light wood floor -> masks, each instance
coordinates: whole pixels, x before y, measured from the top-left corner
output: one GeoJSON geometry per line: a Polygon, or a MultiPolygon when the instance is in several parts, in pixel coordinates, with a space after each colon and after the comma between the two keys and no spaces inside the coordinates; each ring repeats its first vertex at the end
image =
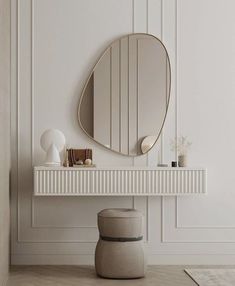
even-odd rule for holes
{"type": "Polygon", "coordinates": [[[141,279],[123,280],[117,280],[103,279],[96,276],[94,268],[90,266],[13,266],[11,268],[10,277],[7,286],[66,286],[120,286],[191,286],[197,285],[184,273],[183,269],[187,267],[179,266],[149,266],[146,277],[141,279]]]}

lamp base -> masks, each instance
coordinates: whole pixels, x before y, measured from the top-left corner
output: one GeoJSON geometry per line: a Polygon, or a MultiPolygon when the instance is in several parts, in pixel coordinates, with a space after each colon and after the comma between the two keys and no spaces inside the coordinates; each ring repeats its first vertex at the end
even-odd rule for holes
{"type": "Polygon", "coordinates": [[[46,158],[44,165],[47,166],[59,166],[61,165],[61,161],[59,152],[55,145],[53,143],[47,151],[46,158]]]}

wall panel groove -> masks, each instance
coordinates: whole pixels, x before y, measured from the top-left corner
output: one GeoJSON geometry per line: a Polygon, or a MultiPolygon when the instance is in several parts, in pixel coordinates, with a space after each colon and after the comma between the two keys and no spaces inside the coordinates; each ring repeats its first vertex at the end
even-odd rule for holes
{"type": "MultiPolygon", "coordinates": [[[[33,165],[38,163],[38,142],[39,134],[46,125],[61,128],[67,136],[71,134],[71,144],[94,149],[96,164],[111,165],[156,166],[157,162],[170,162],[173,156],[177,161],[177,151],[171,156],[168,152],[168,138],[177,137],[182,132],[188,132],[182,125],[181,112],[190,117],[185,111],[187,104],[182,102],[186,97],[188,83],[184,78],[184,53],[182,57],[186,34],[185,26],[194,25],[198,21],[205,23],[203,31],[215,23],[203,22],[212,2],[168,0],[111,0],[105,3],[108,12],[104,21],[112,23],[109,28],[96,19],[96,14],[102,17],[102,4],[88,0],[71,1],[69,6],[62,0],[58,6],[56,1],[36,0],[12,0],[12,37],[16,36],[12,42],[13,59],[12,78],[12,126],[15,138],[12,143],[13,159],[12,198],[13,202],[12,233],[12,258],[17,263],[43,260],[52,263],[58,261],[74,261],[71,254],[73,249],[79,259],[89,260],[83,256],[93,257],[94,247],[97,237],[97,232],[94,220],[81,221],[80,216],[86,216],[93,207],[119,206],[139,208],[145,215],[145,238],[150,256],[157,255],[157,264],[164,260],[179,262],[182,256],[187,257],[188,261],[194,257],[200,257],[203,264],[206,255],[212,261],[220,262],[218,255],[223,255],[223,263],[233,259],[235,233],[232,219],[227,227],[215,219],[216,226],[211,225],[206,212],[198,214],[187,212],[188,220],[183,216],[187,211],[184,204],[179,199],[135,197],[118,201],[113,199],[95,202],[76,200],[77,210],[72,203],[66,204],[73,208],[75,218],[69,226],[64,219],[60,221],[63,212],[58,211],[58,218],[51,218],[47,226],[46,212],[53,212],[46,201],[47,210],[41,201],[34,199],[29,184],[30,179],[28,175],[33,165]],[[77,98],[80,93],[80,85],[98,54],[112,39],[133,32],[145,32],[155,35],[163,41],[169,51],[173,74],[170,104],[171,107],[167,117],[170,122],[166,122],[161,138],[156,146],[149,154],[135,158],[123,158],[103,150],[88,140],[76,125],[70,128],[76,120],[75,116],[70,117],[77,102],[77,98]],[[55,100],[60,118],[54,112],[50,119],[47,118],[47,111],[42,108],[43,96],[47,97],[46,105],[50,108],[51,100],[55,100]],[[193,221],[193,215],[199,215],[205,219],[205,225],[193,221]],[[45,33],[45,42],[50,52],[45,53],[44,48],[40,43],[43,32],[45,33]],[[44,62],[44,57],[48,57],[45,71],[39,69],[40,61],[44,62]],[[39,108],[48,123],[39,122],[39,108]],[[25,34],[25,21],[31,22],[31,29],[25,34]],[[31,121],[29,127],[24,125],[26,112],[31,121]],[[193,7],[199,12],[196,18],[190,17],[193,7]],[[82,6],[86,17],[79,13],[78,5],[82,6]],[[87,21],[87,15],[92,18],[92,29],[87,21]],[[88,31],[95,31],[88,34],[81,28],[85,24],[88,31]],[[44,72],[50,79],[51,87],[44,77],[44,72]],[[82,45],[76,45],[79,38],[84,40],[82,45]],[[47,73],[47,69],[55,73],[55,77],[47,73]],[[86,9],[91,3],[95,10],[86,9]],[[30,61],[24,62],[26,52],[30,61]],[[28,144],[29,150],[25,151],[24,144],[28,144]],[[27,92],[23,89],[27,82],[27,92]],[[71,98],[68,102],[62,97],[71,98]],[[68,17],[71,21],[62,21],[68,17]],[[198,9],[203,2],[203,9],[198,9]],[[65,41],[60,41],[62,34],[65,41]],[[31,71],[29,77],[27,69],[31,71]],[[60,62],[63,57],[67,59],[60,62]],[[66,42],[71,44],[66,47],[66,42]],[[39,13],[43,13],[43,19],[39,13]],[[70,88],[74,92],[69,93],[70,88]],[[82,209],[83,204],[87,207],[82,209]],[[23,48],[27,46],[27,51],[23,48]]],[[[192,84],[189,94],[194,104],[202,92],[199,87],[192,84]]],[[[215,85],[229,102],[229,95],[233,89],[228,93],[226,86],[215,81],[215,85]]],[[[203,85],[205,91],[203,102],[211,101],[207,92],[207,86],[203,85]]],[[[200,33],[202,43],[207,41],[200,27],[194,34],[200,33]]],[[[211,69],[207,68],[205,60],[205,77],[209,79],[211,69]]],[[[223,20],[220,25],[224,30],[221,35],[227,34],[226,24],[223,20]]],[[[65,211],[66,205],[58,200],[58,207],[65,211]]],[[[189,70],[196,82],[197,71],[189,70]]],[[[203,132],[204,125],[198,116],[198,121],[203,132]]],[[[233,199],[232,191],[223,195],[233,199]]],[[[234,7],[233,1],[227,2],[232,11],[234,7]]],[[[210,91],[215,96],[216,91],[211,84],[210,91]]],[[[216,13],[219,1],[213,8],[216,13]]],[[[214,199],[215,194],[210,193],[210,199],[214,199]]],[[[233,122],[227,113],[228,122],[233,122]]],[[[206,156],[201,149],[201,157],[206,156]]],[[[205,151],[208,146],[205,138],[205,151]]],[[[222,9],[219,15],[223,16],[222,9]]],[[[56,203],[51,201],[53,207],[56,203]]],[[[230,75],[228,70],[226,77],[230,75]]],[[[207,48],[205,44],[203,51],[207,48]]]]}
{"type": "MultiPolygon", "coordinates": [[[[30,3],[30,9],[31,13],[30,17],[31,21],[30,47],[31,53],[30,57],[31,61],[31,77],[30,81],[31,93],[31,112],[30,110],[31,118],[31,156],[31,166],[35,165],[34,164],[34,154],[35,150],[34,145],[34,113],[35,103],[34,99],[35,95],[34,92],[35,86],[34,82],[35,78],[34,71],[34,61],[35,53],[34,55],[35,39],[35,0],[31,0],[30,3]]],[[[19,144],[20,132],[20,109],[19,105],[20,99],[20,87],[19,87],[21,74],[19,70],[20,64],[20,49],[19,45],[20,37],[20,20],[21,22],[20,13],[20,1],[16,0],[17,12],[17,63],[17,92],[17,127],[18,132],[17,141],[17,158],[19,158],[20,142],[19,144]]],[[[30,227],[32,230],[43,229],[50,231],[52,229],[72,229],[76,228],[81,229],[96,229],[96,226],[82,226],[76,225],[72,226],[62,225],[58,226],[52,225],[47,225],[47,226],[35,224],[35,201],[33,195],[30,195],[31,199],[31,215],[30,219],[31,219],[30,227]]],[[[50,240],[43,241],[41,240],[37,240],[23,239],[21,236],[21,223],[20,208],[21,208],[19,196],[17,196],[17,206],[18,211],[17,220],[17,243],[54,243],[58,242],[61,243],[67,242],[68,243],[80,242],[85,244],[86,240],[68,240],[64,241],[50,240]]],[[[132,2],[132,22],[134,26],[134,0],[130,2],[132,2]]],[[[135,200],[133,196],[131,205],[132,204],[133,208],[135,205],[135,200]]],[[[17,170],[21,169],[18,162],[18,164],[17,170]]],[[[93,243],[97,240],[87,241],[93,243]]],[[[17,194],[21,193],[20,188],[17,194]]],[[[20,186],[19,182],[17,185],[20,186]]],[[[19,162],[19,159],[16,160],[19,162]]]]}

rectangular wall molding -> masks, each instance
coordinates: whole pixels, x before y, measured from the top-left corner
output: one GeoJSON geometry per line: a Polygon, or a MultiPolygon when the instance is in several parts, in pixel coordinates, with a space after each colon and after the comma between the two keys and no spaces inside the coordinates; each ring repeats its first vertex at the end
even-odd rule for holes
{"type": "MultiPolygon", "coordinates": [[[[12,138],[12,180],[11,184],[12,214],[12,264],[80,264],[93,264],[94,245],[97,238],[95,231],[96,211],[106,207],[134,207],[142,211],[145,216],[145,233],[150,263],[162,264],[213,263],[225,264],[234,262],[233,250],[235,235],[232,219],[233,215],[232,204],[233,193],[226,184],[226,178],[231,177],[232,168],[223,175],[216,173],[221,166],[216,166],[214,159],[207,154],[216,154],[216,160],[221,157],[212,143],[211,150],[206,149],[213,131],[213,125],[210,131],[210,138],[204,135],[198,136],[197,124],[200,124],[200,133],[207,128],[201,121],[205,116],[203,107],[200,116],[193,116],[191,104],[196,103],[204,93],[203,101],[206,107],[209,94],[213,94],[213,99],[219,100],[213,85],[201,85],[193,86],[185,71],[197,82],[198,66],[191,70],[187,65],[187,57],[191,50],[187,43],[187,37],[191,38],[189,29],[184,28],[186,24],[193,25],[198,21],[197,29],[193,37],[198,45],[206,40],[203,25],[212,1],[203,4],[204,10],[199,13],[199,6],[196,1],[160,0],[116,0],[93,2],[94,10],[90,9],[90,0],[72,1],[69,6],[62,0],[58,6],[56,2],[33,0],[11,0],[12,15],[11,20],[11,46],[12,138]],[[143,32],[150,33],[162,40],[169,53],[172,71],[171,99],[163,134],[156,145],[148,154],[133,158],[123,157],[106,151],[85,137],[77,125],[76,118],[76,106],[83,83],[97,57],[110,40],[131,33],[143,32]],[[114,180],[111,185],[109,170],[98,170],[94,173],[79,171],[81,176],[62,174],[63,180],[68,182],[69,194],[60,182],[60,194],[57,193],[54,183],[56,176],[54,171],[46,175],[40,170],[36,188],[33,187],[33,175],[32,166],[41,164],[43,153],[39,144],[40,136],[44,130],[52,127],[60,129],[68,139],[70,145],[88,147],[94,149],[94,162],[99,166],[123,166],[122,170],[111,170],[114,180]],[[211,163],[208,167],[210,190],[208,196],[196,196],[192,187],[189,193],[175,193],[176,187],[181,182],[186,186],[185,178],[190,177],[189,173],[182,175],[184,179],[172,179],[172,173],[155,173],[155,168],[149,172],[147,166],[156,166],[159,162],[168,163],[172,160],[177,160],[177,152],[170,153],[169,141],[182,133],[194,142],[188,157],[195,164],[211,163]],[[221,205],[228,205],[226,212],[221,210],[220,218],[216,217],[216,211],[221,199],[221,205]],[[56,111],[51,117],[49,107],[52,102],[56,102],[56,111]],[[107,12],[105,22],[113,25],[104,25],[100,18],[104,16],[103,11],[104,4],[107,12]],[[197,141],[199,137],[209,141],[202,147],[197,141]],[[164,185],[164,193],[157,187],[154,179],[164,185]],[[135,188],[131,181],[132,177],[138,178],[135,188]],[[97,179],[99,187],[95,190],[92,186],[97,179]],[[83,14],[90,16],[91,22],[83,18],[83,14]],[[217,186],[224,184],[220,195],[217,186]],[[93,195],[105,197],[100,198],[84,197],[93,195]],[[173,182],[171,188],[166,184],[169,180],[173,182]],[[135,175],[128,175],[131,167],[135,175]],[[78,184],[83,184],[80,192],[77,188],[78,184]],[[186,102],[192,95],[193,103],[186,102]],[[96,209],[90,214],[91,205],[96,209]],[[68,253],[77,253],[76,258],[68,253]],[[62,32],[57,34],[60,24],[62,32]],[[50,49],[45,48],[44,39],[50,49]],[[195,152],[199,153],[195,163],[195,152]],[[83,8],[83,13],[79,10],[80,4],[83,8]],[[198,42],[198,34],[203,37],[198,42]],[[218,185],[212,178],[218,179],[218,185]],[[69,221],[71,214],[74,220],[69,221]],[[44,189],[42,181],[46,181],[44,189]],[[120,185],[124,191],[120,193],[120,185]],[[92,32],[87,36],[87,30],[92,32]],[[86,256],[83,251],[86,246],[86,256]],[[204,150],[201,154],[197,150],[204,150]],[[49,58],[50,65],[46,62],[49,58]]],[[[231,101],[225,87],[232,89],[232,85],[226,85],[231,74],[228,69],[226,76],[226,84],[217,82],[218,90],[222,88],[227,100],[223,103],[231,101]]],[[[212,17],[211,26],[216,25],[215,18],[224,17],[223,12],[214,7],[216,16],[212,17]]],[[[219,24],[224,30],[223,37],[227,36],[230,28],[223,21],[219,24]]],[[[225,152],[225,156],[230,157],[228,141],[221,146],[225,152]]],[[[205,43],[203,53],[198,54],[200,60],[208,49],[205,43]]],[[[210,74],[202,70],[202,76],[210,79],[210,74]]],[[[227,6],[233,8],[232,0],[227,6]]],[[[214,126],[219,126],[215,118],[214,126]]]]}

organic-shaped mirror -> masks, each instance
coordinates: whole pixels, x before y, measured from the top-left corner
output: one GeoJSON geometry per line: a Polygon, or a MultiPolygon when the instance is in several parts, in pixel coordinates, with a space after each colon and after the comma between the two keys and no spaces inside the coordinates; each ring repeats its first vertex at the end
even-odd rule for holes
{"type": "Polygon", "coordinates": [[[169,102],[170,90],[170,64],[168,54],[162,42],[154,36],[146,34],[133,34],[123,37],[115,41],[107,48],[98,61],[89,77],[83,90],[78,109],[78,116],[80,124],[85,133],[90,137],[107,148],[124,155],[135,156],[143,154],[141,148],[141,144],[144,138],[151,135],[156,140],[146,152],[150,150],[159,137],[164,124],[169,102]]]}

